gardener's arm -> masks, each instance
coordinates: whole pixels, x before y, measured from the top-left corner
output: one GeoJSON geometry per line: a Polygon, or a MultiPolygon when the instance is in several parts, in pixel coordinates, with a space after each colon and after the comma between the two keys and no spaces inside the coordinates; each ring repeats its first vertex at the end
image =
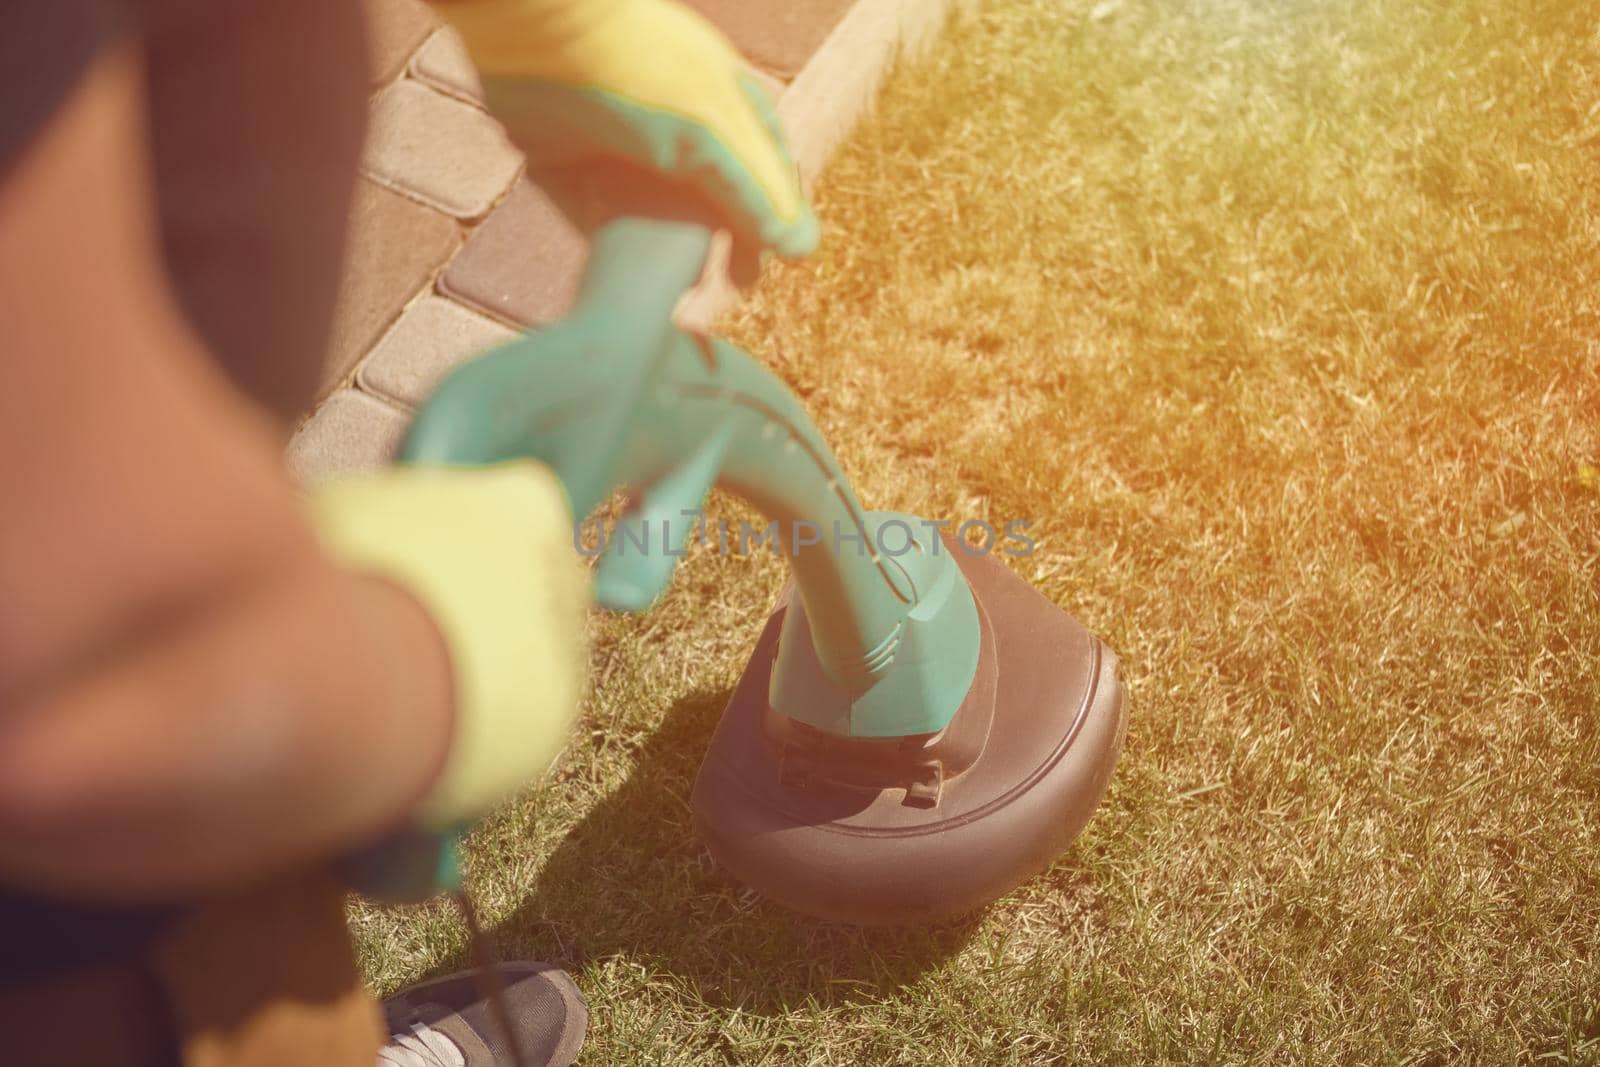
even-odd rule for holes
{"type": "Polygon", "coordinates": [[[252,875],[374,834],[402,819],[439,771],[452,735],[450,671],[440,635],[417,601],[391,584],[338,569],[322,550],[277,462],[282,443],[221,377],[184,321],[161,268],[143,139],[138,68],[128,49],[106,51],[38,138],[0,174],[0,368],[0,880],[35,888],[96,894],[164,893],[252,875]]]}

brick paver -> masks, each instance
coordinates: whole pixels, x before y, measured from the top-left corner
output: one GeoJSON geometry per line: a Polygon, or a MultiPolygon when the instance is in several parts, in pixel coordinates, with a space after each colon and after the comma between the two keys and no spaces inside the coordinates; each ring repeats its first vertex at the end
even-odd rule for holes
{"type": "Polygon", "coordinates": [[[365,172],[381,183],[459,218],[470,219],[484,216],[517,177],[523,161],[501,126],[481,109],[410,79],[402,79],[383,91],[373,105],[364,162],[365,172]]]}
{"type": "Polygon", "coordinates": [[[374,84],[381,85],[392,81],[404,68],[411,57],[439,24],[429,7],[420,0],[366,0],[369,50],[369,63],[374,84]]]}
{"type": "Polygon", "coordinates": [[[441,277],[440,291],[495,318],[521,327],[554,321],[571,305],[587,250],[583,238],[541,191],[524,179],[514,189],[475,232],[441,277]]]}
{"type": "Polygon", "coordinates": [[[763,2],[748,0],[686,0],[718,25],[751,61],[786,80],[795,76],[851,7],[855,0],[767,0],[763,2]]]}
{"type": "Polygon", "coordinates": [[[337,391],[320,405],[314,418],[306,422],[296,434],[288,447],[287,459],[290,472],[301,485],[310,486],[340,472],[376,469],[390,462],[403,437],[409,418],[405,411],[380,399],[347,387],[337,391]]]}
{"type": "Polygon", "coordinates": [[[481,103],[482,87],[480,78],[458,34],[446,26],[430,37],[413,59],[409,68],[411,76],[440,91],[470,102],[481,103]]]}
{"type": "Polygon", "coordinates": [[[357,384],[364,389],[408,407],[418,407],[450,369],[472,355],[517,336],[517,332],[443,297],[428,293],[411,304],[358,369],[357,384]]]}
{"type": "Polygon", "coordinates": [[[351,236],[325,376],[325,389],[339,384],[358,360],[367,353],[415,293],[429,284],[460,243],[459,226],[449,217],[363,179],[359,181],[351,216],[351,236]]]}
{"type": "MultiPolygon", "coordinates": [[[[401,436],[409,407],[418,403],[450,367],[519,328],[548,324],[570,307],[585,258],[584,240],[534,185],[519,179],[521,158],[478,105],[479,82],[459,41],[419,0],[365,0],[371,17],[370,45],[375,87],[371,133],[352,217],[352,243],[323,390],[333,391],[300,428],[289,451],[290,467],[302,481],[314,481],[337,469],[373,467],[387,460],[401,436]]],[[[804,180],[812,179],[870,102],[883,73],[897,55],[920,48],[956,0],[688,0],[734,39],[776,100],[804,180]]],[[[679,321],[704,328],[737,294],[713,276],[680,306],[679,321]]]]}

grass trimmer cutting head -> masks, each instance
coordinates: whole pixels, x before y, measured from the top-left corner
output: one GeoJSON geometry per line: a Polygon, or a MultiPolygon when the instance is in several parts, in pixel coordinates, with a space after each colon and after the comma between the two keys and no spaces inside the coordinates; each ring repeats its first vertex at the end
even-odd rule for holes
{"type": "Polygon", "coordinates": [[[1125,731],[1123,692],[1114,655],[1085,629],[992,557],[971,555],[947,542],[976,600],[980,648],[972,684],[948,725],[938,733],[884,738],[840,738],[774,711],[769,696],[783,632],[803,640],[804,630],[784,623],[804,608],[788,590],[769,620],[719,725],[692,795],[696,818],[713,855],[740,879],[795,910],[831,920],[870,925],[919,923],[955,916],[991,902],[1055,860],[1081,831],[1107,788],[1125,731]]]}

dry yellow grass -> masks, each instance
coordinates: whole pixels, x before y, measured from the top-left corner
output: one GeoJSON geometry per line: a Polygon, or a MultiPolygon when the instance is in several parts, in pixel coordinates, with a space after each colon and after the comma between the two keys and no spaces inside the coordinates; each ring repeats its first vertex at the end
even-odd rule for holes
{"type": "MultiPolygon", "coordinates": [[[[1600,1063],[1600,359],[1600,18],[1586,2],[1461,0],[997,0],[958,22],[926,63],[901,72],[816,194],[828,236],[816,259],[774,271],[729,332],[795,384],[870,505],[953,519],[1033,519],[1040,549],[1016,568],[1120,651],[1129,677],[1132,729],[1109,800],[1076,847],[1050,872],[972,921],[933,931],[867,935],[799,921],[753,898],[711,867],[693,835],[686,797],[700,753],[782,575],[770,561],[692,556],[662,607],[644,618],[596,620],[598,690],[561,776],[477,835],[473,877],[507,948],[574,968],[595,1009],[589,1063],[1600,1063]]],[[[385,987],[461,958],[461,933],[446,911],[358,914],[370,972],[385,987]]]]}

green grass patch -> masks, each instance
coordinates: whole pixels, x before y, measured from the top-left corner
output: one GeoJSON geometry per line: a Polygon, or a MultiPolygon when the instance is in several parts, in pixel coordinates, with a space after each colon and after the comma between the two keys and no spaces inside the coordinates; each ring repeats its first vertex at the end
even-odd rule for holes
{"type": "MultiPolygon", "coordinates": [[[[1600,33],[1591,4],[1545,0],[1001,0],[959,18],[928,60],[900,72],[815,193],[827,236],[813,260],[775,269],[726,329],[796,387],[870,506],[958,520],[1032,520],[1039,550],[1011,565],[1120,652],[1129,682],[1131,732],[1109,799],[1077,844],[1052,870],[974,919],[934,930],[868,934],[800,920],[754,897],[713,867],[694,834],[687,799],[701,753],[784,575],[773,561],[691,555],[662,607],[645,617],[595,619],[595,692],[561,772],[475,835],[471,878],[505,951],[563,963],[577,975],[594,1012],[587,1063],[893,1064],[1194,1063],[1600,1063],[1600,381],[1600,33]]],[[[446,907],[354,913],[368,973],[382,990],[465,961],[462,929],[446,907]]]]}

